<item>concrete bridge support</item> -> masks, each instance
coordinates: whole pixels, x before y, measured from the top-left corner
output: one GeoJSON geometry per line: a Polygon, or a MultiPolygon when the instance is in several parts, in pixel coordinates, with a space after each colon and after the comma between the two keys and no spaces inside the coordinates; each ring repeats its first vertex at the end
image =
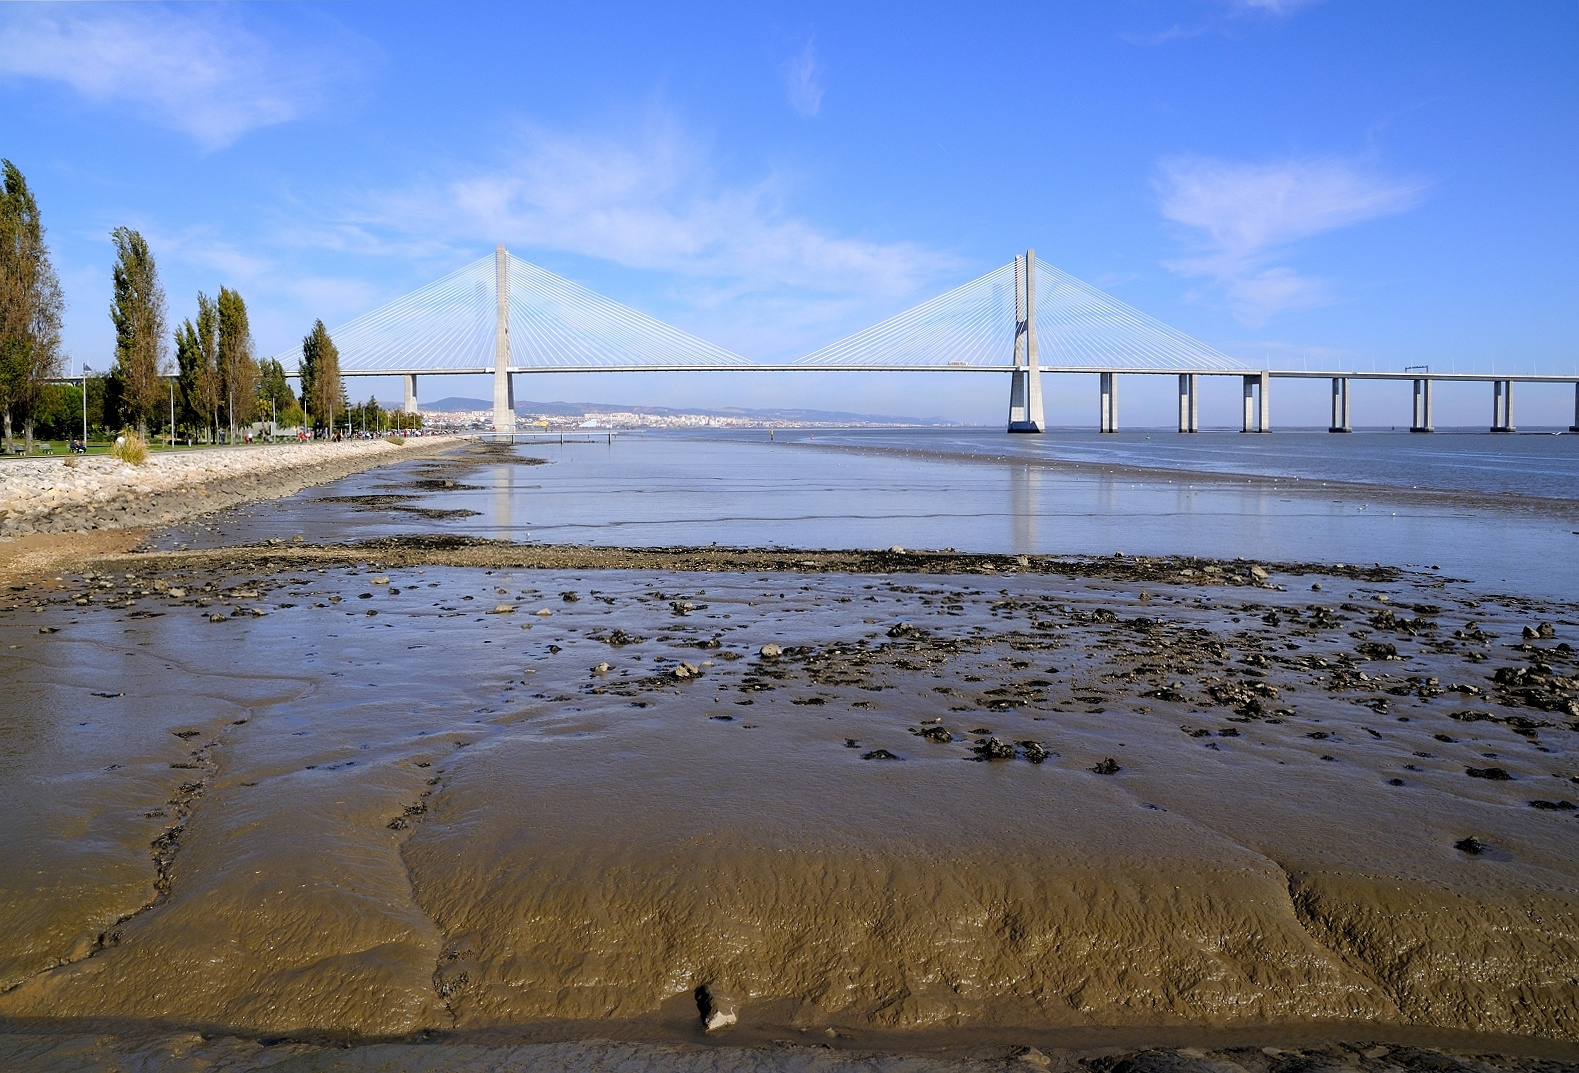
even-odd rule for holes
{"type": "Polygon", "coordinates": [[[515,415],[513,393],[513,383],[510,372],[509,309],[509,258],[504,246],[500,244],[496,249],[496,337],[494,375],[494,429],[497,434],[514,436],[515,432],[515,415]]]}
{"type": "Polygon", "coordinates": [[[1579,382],[1575,383],[1575,420],[1569,431],[1579,433],[1579,382]]]}
{"type": "Polygon", "coordinates": [[[1102,371],[1099,375],[1100,411],[1100,432],[1105,433],[1117,433],[1118,427],[1116,388],[1116,374],[1102,371]]]}
{"type": "Polygon", "coordinates": [[[1256,374],[1244,375],[1243,380],[1244,399],[1242,432],[1270,432],[1270,400],[1269,396],[1270,372],[1264,371],[1256,374]]]}
{"type": "Polygon", "coordinates": [[[1413,411],[1410,431],[1414,433],[1427,433],[1434,432],[1434,424],[1432,410],[1432,381],[1428,378],[1421,378],[1413,380],[1413,411]]]}
{"type": "Polygon", "coordinates": [[[1179,377],[1179,433],[1197,433],[1199,428],[1199,415],[1197,374],[1183,372],[1179,377]]]}
{"type": "Polygon", "coordinates": [[[1035,321],[1035,273],[1034,250],[1028,250],[1025,256],[1015,259],[1016,323],[1008,427],[1010,433],[1042,433],[1045,429],[1045,422],[1035,321]]]}
{"type": "Polygon", "coordinates": [[[1332,388],[1332,415],[1329,433],[1348,433],[1353,431],[1350,422],[1349,397],[1349,381],[1347,377],[1333,377],[1331,382],[1332,388]]]}
{"type": "Polygon", "coordinates": [[[1493,418],[1490,431],[1510,433],[1515,431],[1513,407],[1513,380],[1493,380],[1493,418]]]}
{"type": "Polygon", "coordinates": [[[417,399],[417,374],[412,373],[403,375],[404,387],[404,399],[403,412],[407,414],[415,414],[418,408],[417,399]]]}

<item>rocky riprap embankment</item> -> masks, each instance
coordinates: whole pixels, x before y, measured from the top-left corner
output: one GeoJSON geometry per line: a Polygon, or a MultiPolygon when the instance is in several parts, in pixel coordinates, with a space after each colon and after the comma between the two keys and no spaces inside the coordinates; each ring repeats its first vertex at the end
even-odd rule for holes
{"type": "Polygon", "coordinates": [[[58,533],[171,524],[196,515],[250,501],[291,494],[304,487],[396,461],[449,449],[456,442],[447,438],[396,443],[382,440],[224,448],[152,455],[143,465],[133,466],[106,456],[29,459],[0,463],[0,539],[36,533],[58,533]]]}

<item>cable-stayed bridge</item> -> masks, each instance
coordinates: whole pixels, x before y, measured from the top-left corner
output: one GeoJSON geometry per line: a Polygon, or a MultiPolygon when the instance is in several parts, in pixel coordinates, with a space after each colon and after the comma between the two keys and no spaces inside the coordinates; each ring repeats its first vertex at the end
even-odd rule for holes
{"type": "MultiPolygon", "coordinates": [[[[1118,430],[1117,375],[1178,375],[1180,432],[1199,428],[1197,377],[1207,375],[1243,377],[1245,431],[1269,431],[1271,377],[1332,377],[1332,431],[1349,431],[1349,379],[1413,379],[1415,431],[1432,430],[1432,380],[1485,380],[1493,383],[1493,431],[1513,431],[1513,380],[1551,380],[1576,384],[1575,427],[1579,432],[1579,377],[1257,370],[1036,259],[1033,252],[904,312],[791,361],[773,364],[750,360],[507,253],[502,244],[490,255],[332,330],[343,376],[402,376],[406,410],[414,412],[419,374],[485,374],[494,377],[494,427],[500,433],[514,433],[514,375],[540,372],[747,371],[989,372],[1010,375],[1009,432],[1041,432],[1045,427],[1040,377],[1054,373],[1097,373],[1101,431],[1118,430]]],[[[276,356],[289,370],[299,367],[300,347],[276,356]]]]}

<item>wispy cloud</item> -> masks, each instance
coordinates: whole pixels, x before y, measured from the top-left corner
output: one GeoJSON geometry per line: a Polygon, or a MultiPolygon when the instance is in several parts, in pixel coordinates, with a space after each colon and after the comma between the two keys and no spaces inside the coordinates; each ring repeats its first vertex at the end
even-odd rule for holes
{"type": "Polygon", "coordinates": [[[709,168],[710,152],[668,118],[659,116],[632,138],[624,140],[535,130],[523,135],[513,153],[497,165],[377,195],[349,222],[367,235],[443,235],[472,244],[498,241],[592,257],[635,268],[659,270],[751,288],[803,287],[823,291],[855,290],[882,295],[905,295],[953,259],[911,243],[886,243],[837,235],[785,210],[782,182],[772,174],[746,186],[721,183],[709,168]]]}
{"type": "Polygon", "coordinates": [[[1262,323],[1278,312],[1321,304],[1329,300],[1327,284],[1274,261],[1288,255],[1299,240],[1368,220],[1405,211],[1417,204],[1427,185],[1420,181],[1391,178],[1340,159],[1296,159],[1259,165],[1190,156],[1162,160],[1155,182],[1162,214],[1189,233],[1190,252],[1166,266],[1184,276],[1209,279],[1223,290],[1237,315],[1247,323],[1262,323]]]}
{"type": "Polygon", "coordinates": [[[1283,17],[1291,16],[1322,2],[1322,0],[1230,0],[1230,6],[1235,12],[1283,17]]]}
{"type": "Polygon", "coordinates": [[[719,179],[709,149],[666,114],[654,113],[643,127],[624,137],[532,130],[520,134],[512,151],[485,167],[461,168],[363,198],[314,231],[298,230],[293,241],[351,252],[434,259],[443,251],[471,252],[503,241],[528,259],[541,250],[569,254],[665,276],[664,302],[686,313],[688,326],[720,342],[760,354],[818,342],[894,311],[894,305],[952,280],[963,268],[955,256],[926,246],[840,234],[788,209],[786,181],[772,173],[743,184],[719,179]]]}
{"type": "Polygon", "coordinates": [[[818,114],[825,89],[822,80],[822,72],[817,60],[813,40],[808,40],[801,52],[784,63],[783,72],[787,94],[791,105],[802,116],[810,117],[818,114]]]}
{"type": "Polygon", "coordinates": [[[358,49],[342,32],[330,29],[334,53],[323,43],[278,46],[244,23],[237,9],[228,7],[95,4],[76,6],[0,4],[0,78],[35,79],[64,83],[96,104],[126,103],[154,122],[188,134],[207,149],[226,146],[251,129],[289,121],[318,107],[330,87],[356,70],[358,49]]]}

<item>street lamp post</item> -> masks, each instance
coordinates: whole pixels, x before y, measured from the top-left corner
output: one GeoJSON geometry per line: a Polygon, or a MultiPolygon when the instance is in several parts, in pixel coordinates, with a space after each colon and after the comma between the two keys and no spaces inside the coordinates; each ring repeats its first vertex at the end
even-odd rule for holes
{"type": "Polygon", "coordinates": [[[175,448],[175,438],[176,434],[173,398],[174,377],[171,377],[169,381],[170,432],[170,441],[172,452],[175,448]]]}
{"type": "Polygon", "coordinates": [[[82,441],[84,452],[86,452],[88,436],[87,415],[88,377],[89,368],[84,361],[82,367],[82,424],[83,432],[82,441]]]}

